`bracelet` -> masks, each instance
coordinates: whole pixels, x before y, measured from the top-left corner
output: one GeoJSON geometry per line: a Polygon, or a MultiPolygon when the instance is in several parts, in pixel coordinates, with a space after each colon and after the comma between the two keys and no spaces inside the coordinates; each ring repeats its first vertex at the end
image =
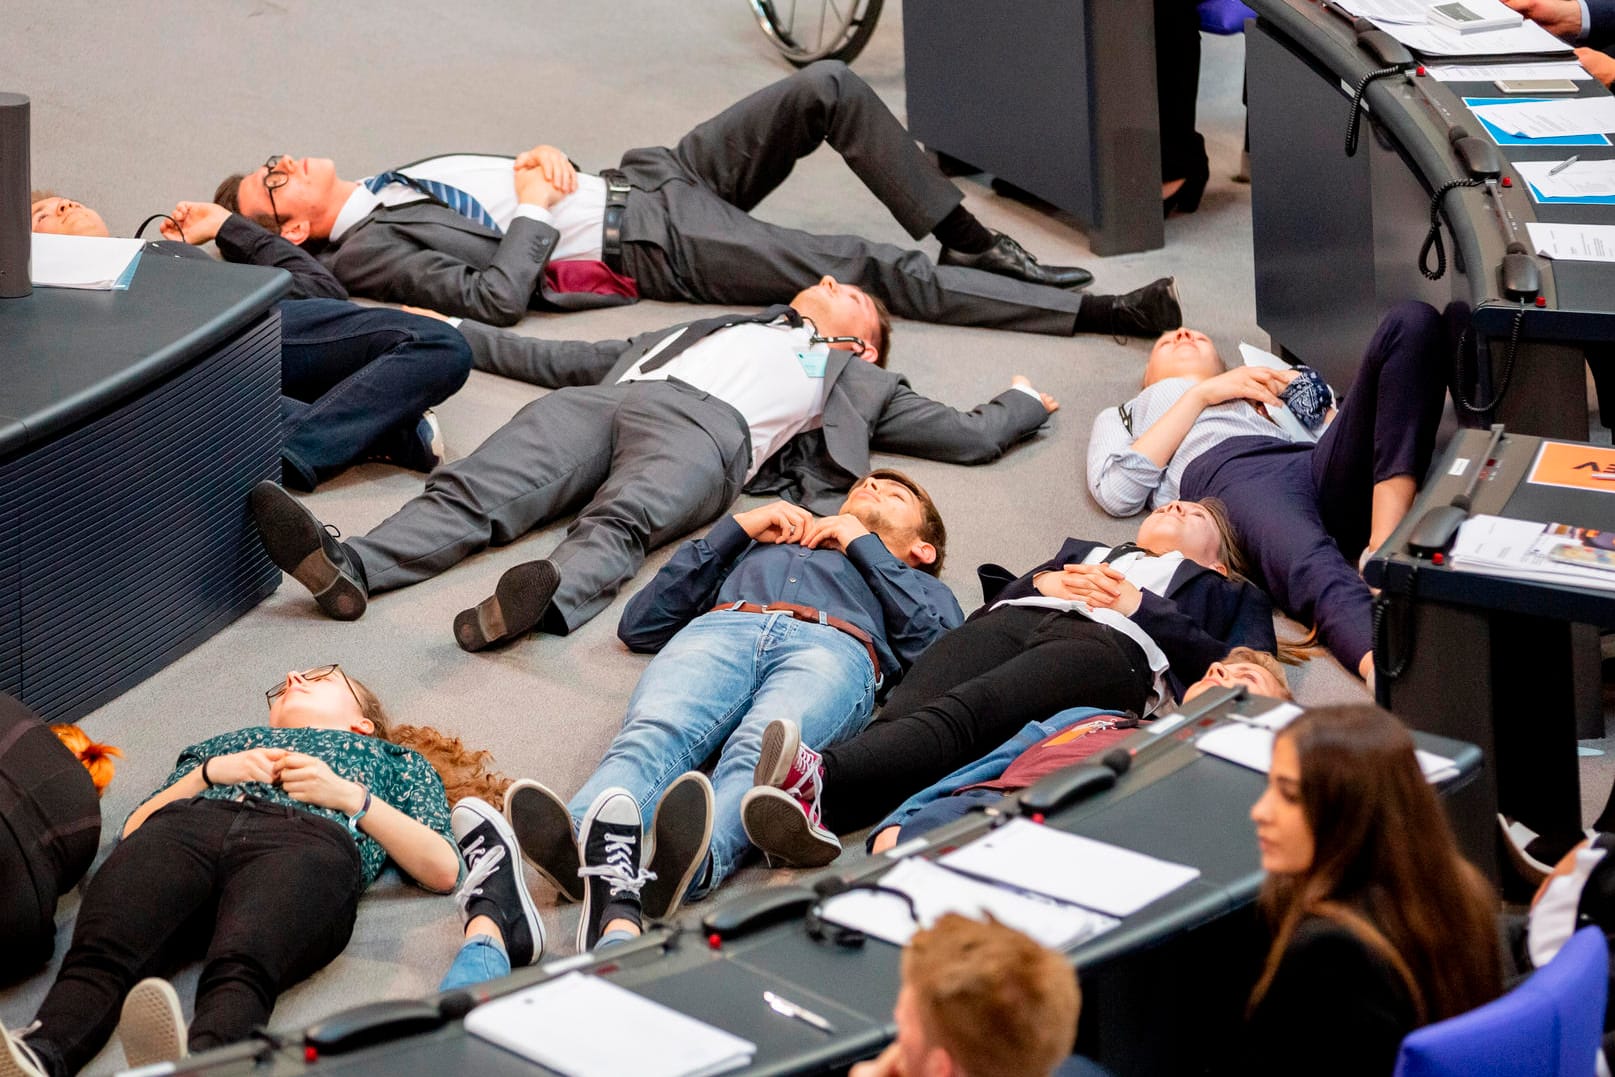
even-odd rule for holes
{"type": "Polygon", "coordinates": [[[372,795],[370,789],[366,786],[360,784],[360,788],[364,790],[364,797],[359,810],[348,817],[347,824],[350,834],[355,838],[359,837],[358,823],[369,811],[372,801],[372,795]]]}
{"type": "Polygon", "coordinates": [[[209,757],[203,761],[200,769],[202,778],[206,788],[213,788],[216,784],[210,778],[208,772],[208,767],[211,762],[213,757],[209,757]]]}

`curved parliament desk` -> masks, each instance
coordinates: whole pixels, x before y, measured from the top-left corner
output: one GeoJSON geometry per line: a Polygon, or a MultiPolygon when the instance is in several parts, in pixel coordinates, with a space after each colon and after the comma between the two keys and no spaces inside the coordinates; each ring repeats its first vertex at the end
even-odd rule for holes
{"type": "Polygon", "coordinates": [[[0,690],[17,696],[50,721],[72,720],[127,689],[202,642],[276,589],[281,575],[264,555],[245,513],[246,493],[256,481],[279,475],[280,327],[273,304],[290,286],[284,271],[173,258],[146,249],[127,292],[38,289],[29,297],[0,300],[0,690]]]}
{"type": "MultiPolygon", "coordinates": [[[[1453,189],[1443,201],[1448,269],[1442,280],[1431,282],[1419,272],[1419,248],[1429,224],[1431,195],[1445,183],[1468,176],[1453,145],[1454,127],[1492,143],[1461,97],[1504,97],[1492,82],[1445,82],[1411,71],[1369,84],[1358,153],[1350,158],[1343,151],[1352,90],[1366,74],[1386,65],[1360,44],[1354,27],[1338,10],[1309,0],[1248,0],[1259,14],[1246,33],[1257,321],[1290,357],[1318,368],[1335,386],[1345,388],[1382,314],[1400,301],[1417,297],[1442,309],[1455,300],[1472,307],[1472,333],[1483,341],[1487,358],[1470,401],[1486,405],[1502,381],[1517,317],[1520,337],[1513,381],[1495,415],[1515,432],[1581,439],[1587,436],[1584,361],[1615,341],[1615,263],[1556,261],[1526,253],[1541,273],[1540,298],[1507,295],[1499,272],[1512,242],[1532,250],[1525,222],[1615,223],[1615,206],[1534,203],[1513,161],[1615,158],[1615,147],[1502,146],[1504,187],[1453,189]]],[[[1597,81],[1577,82],[1580,97],[1609,96],[1597,81]]]]}

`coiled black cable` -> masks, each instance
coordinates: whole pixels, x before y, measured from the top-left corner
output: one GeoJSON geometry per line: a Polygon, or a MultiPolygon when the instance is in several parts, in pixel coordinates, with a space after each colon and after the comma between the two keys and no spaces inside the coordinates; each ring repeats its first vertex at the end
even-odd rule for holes
{"type": "Polygon", "coordinates": [[[1376,80],[1392,76],[1402,72],[1403,66],[1390,66],[1369,72],[1357,83],[1352,96],[1345,145],[1345,153],[1347,157],[1355,156],[1359,139],[1360,115],[1364,96],[1369,85],[1376,80]]]}
{"type": "Polygon", "coordinates": [[[1493,412],[1502,402],[1512,382],[1525,309],[1523,305],[1517,310],[1512,325],[1508,347],[1500,379],[1491,401],[1483,405],[1474,404],[1468,393],[1464,367],[1464,350],[1470,333],[1467,325],[1460,335],[1454,360],[1454,379],[1452,389],[1453,398],[1460,408],[1471,415],[1483,415],[1493,412]]]}
{"type": "Polygon", "coordinates": [[[1449,181],[1436,190],[1432,197],[1430,205],[1430,226],[1420,250],[1418,262],[1422,275],[1430,281],[1440,280],[1446,272],[1447,260],[1441,233],[1441,211],[1443,199],[1448,192],[1457,188],[1482,186],[1485,181],[1477,177],[1449,181]],[[1433,249],[1437,262],[1433,271],[1428,265],[1428,256],[1433,249]]]}

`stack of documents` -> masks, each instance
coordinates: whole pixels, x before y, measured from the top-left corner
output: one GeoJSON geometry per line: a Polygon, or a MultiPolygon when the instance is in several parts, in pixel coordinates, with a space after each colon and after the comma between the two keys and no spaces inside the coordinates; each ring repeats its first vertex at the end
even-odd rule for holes
{"type": "Polygon", "coordinates": [[[1615,591],[1615,552],[1585,541],[1599,533],[1560,524],[1550,524],[1478,514],[1462,524],[1449,560],[1452,567],[1480,574],[1615,591]]]}
{"type": "Polygon", "coordinates": [[[1558,161],[1523,161],[1514,163],[1514,167],[1526,181],[1535,201],[1550,204],[1615,204],[1615,160],[1574,158],[1558,161]]]}
{"type": "Polygon", "coordinates": [[[1615,225],[1598,225],[1540,222],[1527,222],[1527,227],[1535,253],[1557,260],[1573,260],[1615,262],[1615,225]]]}
{"type": "Polygon", "coordinates": [[[575,972],[479,1006],[466,1015],[466,1031],[569,1077],[708,1077],[748,1065],[756,1051],[755,1044],[661,1005],[600,978],[575,972]]]}
{"type": "Polygon", "coordinates": [[[97,290],[126,290],[133,277],[144,241],[133,239],[118,239],[35,233],[31,237],[31,282],[36,287],[58,287],[97,290]]]}
{"type": "Polygon", "coordinates": [[[1065,949],[1114,928],[1120,921],[1199,876],[1198,868],[1177,864],[1017,818],[934,862],[906,859],[879,879],[880,886],[907,894],[914,904],[914,914],[900,898],[877,891],[850,890],[824,903],[824,918],[901,946],[920,927],[928,927],[947,912],[978,918],[987,913],[1052,948],[1065,949]]]}
{"type": "Polygon", "coordinates": [[[1538,80],[1565,79],[1573,81],[1592,81],[1594,77],[1577,61],[1548,61],[1533,63],[1448,64],[1431,65],[1426,68],[1428,75],[1442,82],[1494,82],[1498,80],[1538,80]]]}
{"type": "Polygon", "coordinates": [[[1509,135],[1530,139],[1561,138],[1608,133],[1615,130],[1615,98],[1607,97],[1547,100],[1519,100],[1472,106],[1471,111],[1481,121],[1509,135]]]}
{"type": "MultiPolygon", "coordinates": [[[[1466,33],[1430,22],[1430,11],[1437,4],[1432,0],[1334,0],[1337,6],[1353,15],[1366,18],[1409,48],[1428,56],[1505,56],[1521,54],[1566,54],[1571,48],[1528,19],[1510,28],[1466,33]]],[[[1470,7],[1481,7],[1480,0],[1465,0],[1470,7]]]]}

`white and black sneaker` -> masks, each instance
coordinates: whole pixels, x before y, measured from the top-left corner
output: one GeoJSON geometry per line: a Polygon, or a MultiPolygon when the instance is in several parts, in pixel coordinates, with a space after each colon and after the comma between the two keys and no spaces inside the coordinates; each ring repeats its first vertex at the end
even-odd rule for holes
{"type": "Polygon", "coordinates": [[[477,916],[487,916],[499,927],[512,968],[526,967],[537,961],[545,949],[542,923],[524,881],[516,838],[502,815],[488,803],[476,797],[466,797],[457,802],[451,814],[451,827],[468,870],[456,896],[464,924],[477,916]]]}
{"type": "Polygon", "coordinates": [[[39,1028],[38,1021],[13,1033],[0,1024],[0,1077],[49,1077],[49,1073],[43,1061],[24,1038],[39,1028]]]}
{"type": "Polygon", "coordinates": [[[645,862],[643,825],[640,809],[632,795],[618,786],[601,791],[586,814],[579,832],[580,876],[584,882],[584,897],[577,938],[578,952],[589,952],[597,944],[606,924],[621,918],[640,925],[643,921],[641,894],[644,884],[654,876],[642,867],[645,862]]]}
{"type": "Polygon", "coordinates": [[[177,993],[166,979],[151,977],[137,982],[125,998],[116,1030],[128,1068],[134,1069],[161,1063],[177,1063],[187,1056],[187,1027],[177,993]]]}
{"type": "Polygon", "coordinates": [[[689,771],[675,779],[659,800],[652,823],[651,857],[649,863],[652,880],[643,888],[643,914],[650,920],[664,920],[676,913],[695,877],[707,862],[713,825],[714,795],[710,781],[701,772],[689,771]]]}

